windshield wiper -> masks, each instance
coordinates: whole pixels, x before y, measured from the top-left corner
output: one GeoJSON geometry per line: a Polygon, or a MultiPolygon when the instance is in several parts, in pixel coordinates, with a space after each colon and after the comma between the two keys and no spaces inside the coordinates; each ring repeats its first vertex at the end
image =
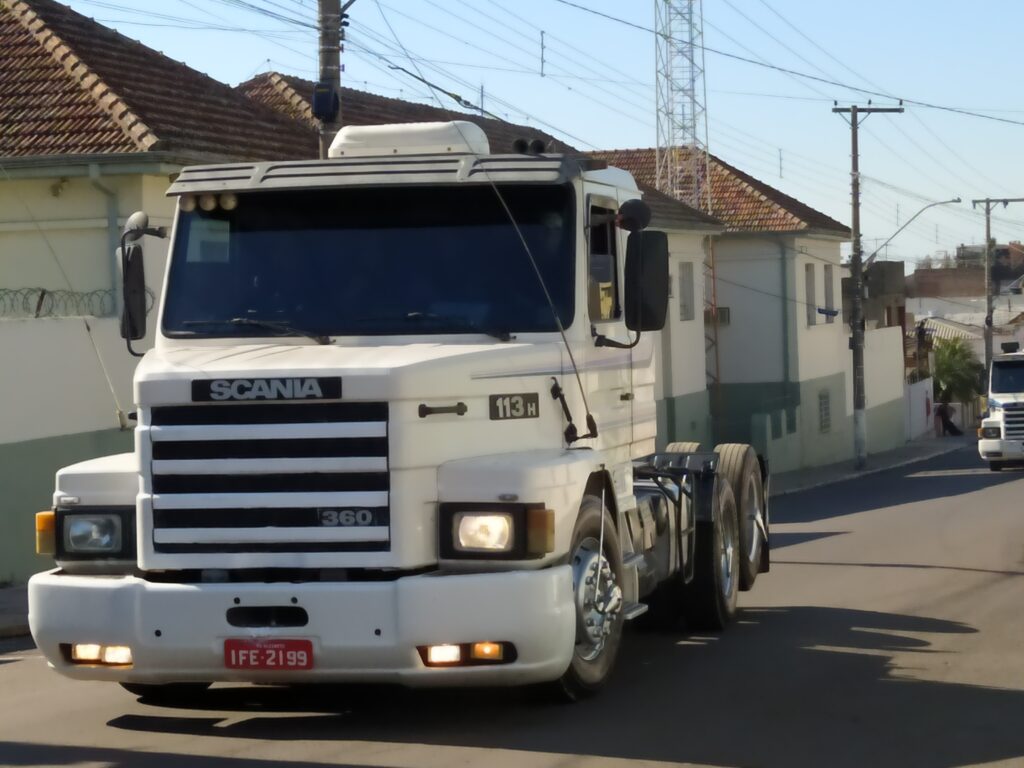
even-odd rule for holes
{"type": "Polygon", "coordinates": [[[181,324],[185,326],[200,326],[221,325],[244,326],[258,327],[274,331],[277,336],[300,336],[308,338],[322,345],[332,344],[330,337],[293,326],[283,321],[266,320],[244,317],[235,317],[224,320],[188,320],[181,324]]]}
{"type": "Polygon", "coordinates": [[[467,332],[480,333],[497,339],[504,342],[511,341],[514,337],[508,330],[483,328],[467,318],[454,315],[445,315],[428,312],[413,311],[406,314],[405,320],[409,322],[417,322],[428,321],[453,326],[452,333],[463,333],[467,332]]]}

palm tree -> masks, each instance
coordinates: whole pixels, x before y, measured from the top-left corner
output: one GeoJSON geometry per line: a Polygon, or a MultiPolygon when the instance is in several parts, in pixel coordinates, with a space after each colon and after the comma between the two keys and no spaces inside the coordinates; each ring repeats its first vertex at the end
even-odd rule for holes
{"type": "Polygon", "coordinates": [[[948,403],[952,400],[962,403],[967,403],[982,393],[984,366],[977,358],[964,339],[942,339],[937,341],[934,347],[935,362],[933,372],[935,383],[935,397],[940,402],[948,403]]]}

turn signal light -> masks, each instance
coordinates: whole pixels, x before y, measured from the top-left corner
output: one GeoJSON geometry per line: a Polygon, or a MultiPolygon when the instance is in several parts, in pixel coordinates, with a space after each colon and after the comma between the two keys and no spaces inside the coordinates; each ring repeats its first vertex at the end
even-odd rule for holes
{"type": "Polygon", "coordinates": [[[471,647],[470,657],[475,660],[492,661],[501,661],[503,658],[503,647],[501,644],[492,642],[476,642],[471,647]]]}
{"type": "Polygon", "coordinates": [[[36,546],[36,553],[42,555],[54,555],[56,551],[55,520],[55,513],[51,510],[47,510],[36,513],[35,518],[36,546]]]}

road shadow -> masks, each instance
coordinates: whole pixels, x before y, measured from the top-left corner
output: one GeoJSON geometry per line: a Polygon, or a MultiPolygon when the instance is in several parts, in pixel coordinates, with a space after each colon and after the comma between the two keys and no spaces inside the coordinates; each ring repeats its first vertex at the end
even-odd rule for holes
{"type": "MultiPolygon", "coordinates": [[[[51,745],[0,741],[0,766],[77,766],[85,763],[100,764],[109,768],[202,768],[324,768],[324,762],[285,762],[242,758],[199,756],[187,754],[140,751],[109,748],[51,745]]],[[[369,768],[365,766],[338,763],[333,765],[337,768],[369,768]]]]}
{"type": "Polygon", "coordinates": [[[127,714],[109,721],[110,727],[135,731],[250,739],[358,741],[474,747],[637,759],[767,767],[914,766],[942,768],[1024,756],[1024,692],[923,680],[892,674],[893,653],[935,653],[928,636],[971,633],[976,630],[961,623],[913,616],[820,607],[744,609],[736,626],[722,636],[629,633],[615,678],[601,696],[572,706],[541,702],[534,692],[519,690],[412,691],[393,688],[214,688],[189,709],[154,708],[151,714],[127,714]]]}
{"type": "Polygon", "coordinates": [[[818,521],[865,511],[964,495],[1024,479],[1024,471],[1007,469],[1001,472],[990,472],[971,446],[925,461],[773,498],[771,504],[772,523],[802,523],[818,521]]]}

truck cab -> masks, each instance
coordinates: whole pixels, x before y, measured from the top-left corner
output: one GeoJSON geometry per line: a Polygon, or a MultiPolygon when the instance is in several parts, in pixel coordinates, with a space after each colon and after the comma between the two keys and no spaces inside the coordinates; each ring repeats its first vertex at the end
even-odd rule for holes
{"type": "Polygon", "coordinates": [[[1003,343],[1003,353],[993,357],[989,378],[987,415],[983,418],[979,433],[978,451],[981,458],[989,463],[990,470],[999,471],[1009,464],[1024,462],[1024,356],[1018,342],[1003,343]]]}
{"type": "MultiPolygon", "coordinates": [[[[37,643],[53,667],[70,677],[111,680],[146,693],[214,682],[388,681],[416,685],[555,683],[572,698],[599,690],[612,670],[624,621],[642,615],[656,596],[676,615],[686,601],[724,626],[734,611],[741,568],[767,568],[766,468],[736,450],[734,483],[720,479],[712,451],[655,457],[655,344],[668,304],[666,235],[645,230],[645,207],[629,173],[558,154],[491,155],[484,132],[470,122],[343,128],[325,160],[202,166],[184,169],[168,190],[179,201],[154,343],[135,371],[135,451],[60,470],[51,511],[36,520],[57,567],[30,580],[30,624],[37,643]],[[741,562],[740,529],[755,530],[756,562],[741,562]],[[757,496],[738,512],[732,488],[757,496]]],[[[139,241],[152,231],[137,219],[122,239],[126,306],[122,329],[130,343],[144,336],[146,322],[139,241]]]]}

